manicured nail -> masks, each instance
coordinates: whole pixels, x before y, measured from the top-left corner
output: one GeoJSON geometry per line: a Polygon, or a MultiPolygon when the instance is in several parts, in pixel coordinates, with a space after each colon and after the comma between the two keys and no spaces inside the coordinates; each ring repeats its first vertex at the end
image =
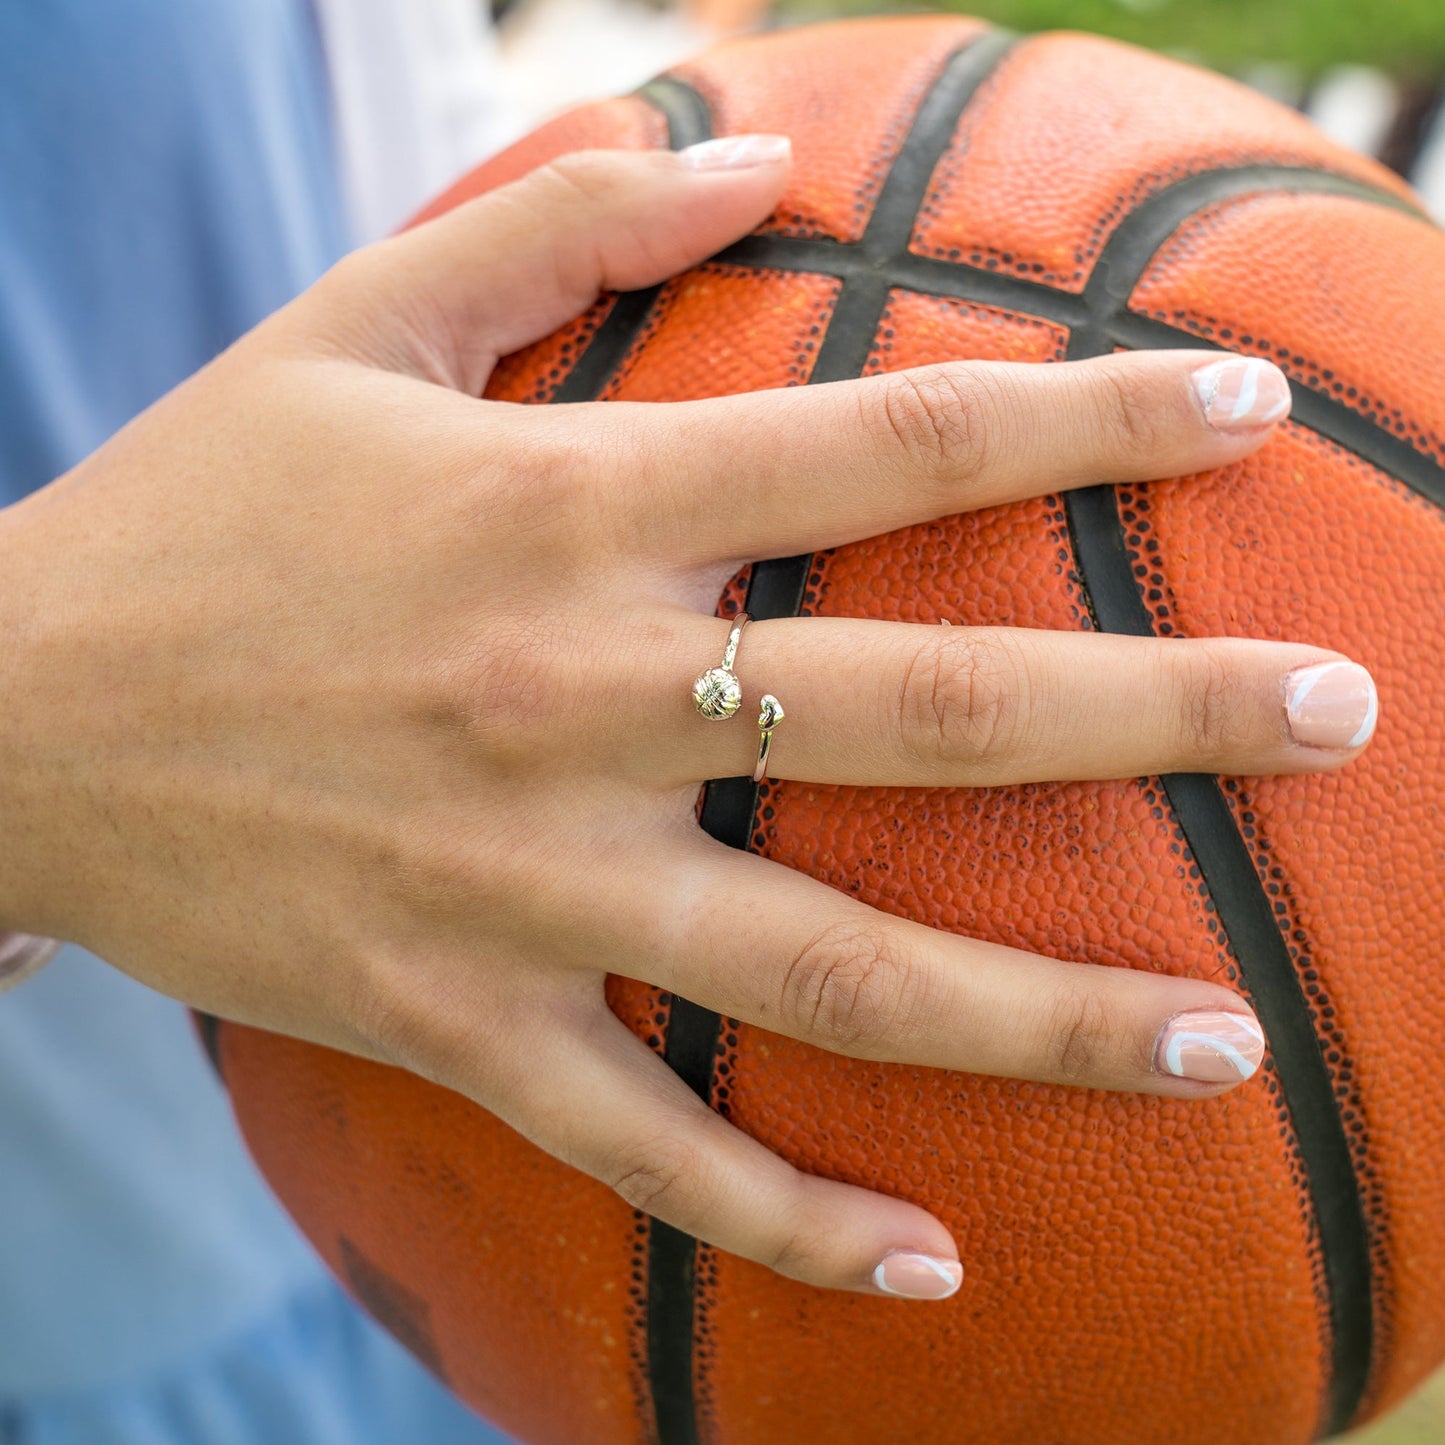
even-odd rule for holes
{"type": "Polygon", "coordinates": [[[936,1300],[947,1298],[957,1291],[962,1282],[963,1270],[961,1263],[917,1253],[891,1250],[878,1265],[873,1274],[873,1281],[878,1288],[890,1294],[911,1299],[936,1300]]]}
{"type": "Polygon", "coordinates": [[[699,171],[734,170],[781,164],[791,155],[791,140],[788,136],[771,134],[745,134],[720,138],[692,145],[678,153],[689,168],[699,171]]]}
{"type": "Polygon", "coordinates": [[[1289,411],[1291,398],[1289,384],[1282,372],[1270,363],[1254,358],[1231,358],[1206,365],[1193,373],[1192,382],[1207,424],[1215,430],[1230,432],[1259,428],[1280,420],[1289,411]]]}
{"type": "Polygon", "coordinates": [[[1289,731],[1296,742],[1321,748],[1353,749],[1366,743],[1374,732],[1378,714],[1378,700],[1373,680],[1366,669],[1352,662],[1338,661],[1297,669],[1285,678],[1285,704],[1289,731]]]}
{"type": "Polygon", "coordinates": [[[1159,1034],[1155,1050],[1155,1066],[1158,1071],[1177,1077],[1205,1083],[1236,1083],[1250,1078],[1257,1070],[1265,1054],[1265,1039],[1261,1027],[1251,1015],[1201,1009],[1179,1013],[1168,1020],[1159,1034]]]}

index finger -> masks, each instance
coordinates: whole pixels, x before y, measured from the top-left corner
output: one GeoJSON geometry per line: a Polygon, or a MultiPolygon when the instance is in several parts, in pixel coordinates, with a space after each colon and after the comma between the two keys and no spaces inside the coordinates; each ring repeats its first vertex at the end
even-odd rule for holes
{"type": "Polygon", "coordinates": [[[1203,471],[1237,461],[1260,446],[1290,408],[1289,384],[1280,369],[1263,360],[1213,352],[1151,351],[1054,364],[967,362],[948,363],[852,381],[664,405],[607,404],[594,409],[593,422],[605,431],[620,429],[637,464],[630,495],[643,525],[629,529],[654,551],[687,563],[793,555],[885,533],[938,517],[1102,482],[1142,481],[1203,471]]]}

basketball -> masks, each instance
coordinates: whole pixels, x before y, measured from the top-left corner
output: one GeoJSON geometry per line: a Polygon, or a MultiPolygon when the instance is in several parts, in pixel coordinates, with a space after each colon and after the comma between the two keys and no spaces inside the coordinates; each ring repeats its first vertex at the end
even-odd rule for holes
{"type": "Polygon", "coordinates": [[[228,1023],[211,1040],[250,1149],[305,1233],[359,1300],[464,1400],[530,1445],[1197,1445],[1222,1440],[1301,1445],[1387,1411],[1445,1359],[1445,989],[1445,768],[1445,240],[1399,180],[1261,96],[1189,65],[1084,35],[1009,36],[961,18],[845,22],[736,40],[624,97],[567,113],[461,181],[430,215],[583,147],[658,148],[757,130],[791,135],[797,162],[781,207],[756,233],[662,287],[607,298],[550,338],[501,362],[486,394],[509,402],[672,401],[850,378],[958,358],[1054,363],[1125,349],[1215,347],[1271,359],[1292,379],[1293,416],[1257,454],[1206,477],[1101,487],[934,522],[827,552],[756,564],[732,580],[717,610],[1160,635],[1285,638],[1337,649],[1369,668],[1381,690],[1381,726],[1369,752],[1341,772],[1255,779],[1181,775],[1116,782],[935,790],[718,780],[700,798],[699,825],[899,916],[1041,954],[1227,982],[1256,1008],[1271,1046],[1259,1076],[1223,1097],[1185,1102],[846,1059],[713,1013],[635,979],[609,980],[612,1009],[723,1116],[800,1168],[917,1202],[953,1230],[966,1271],[959,1294],[932,1306],[813,1288],[683,1236],[546,1154],[467,1099],[397,1069],[228,1023]]]}

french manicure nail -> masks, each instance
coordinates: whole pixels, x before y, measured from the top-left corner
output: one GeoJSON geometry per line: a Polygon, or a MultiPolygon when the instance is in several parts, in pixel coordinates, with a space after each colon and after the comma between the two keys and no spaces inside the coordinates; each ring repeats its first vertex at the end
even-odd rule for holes
{"type": "Polygon", "coordinates": [[[779,164],[787,160],[791,153],[791,139],[785,135],[765,134],[745,134],[718,138],[692,145],[678,153],[688,168],[698,171],[736,170],[779,164]]]}
{"type": "Polygon", "coordinates": [[[934,1300],[947,1298],[957,1291],[962,1282],[963,1270],[961,1263],[918,1253],[896,1250],[886,1254],[873,1273],[873,1282],[879,1289],[896,1296],[915,1299],[934,1300]]]}
{"type": "Polygon", "coordinates": [[[1259,428],[1279,420],[1289,411],[1291,398],[1288,381],[1275,366],[1258,358],[1230,358],[1206,365],[1193,373],[1192,382],[1207,424],[1217,431],[1232,432],[1259,428]]]}
{"type": "Polygon", "coordinates": [[[1264,1058],[1265,1038],[1259,1023],[1250,1015],[1216,1010],[1199,1009],[1178,1013],[1166,1022],[1157,1039],[1155,1051],[1155,1066],[1158,1071],[1180,1078],[1207,1083],[1237,1083],[1253,1076],[1264,1058]]]}
{"type": "Polygon", "coordinates": [[[1297,669],[1285,678],[1285,704],[1289,730],[1296,743],[1325,748],[1350,749],[1363,745],[1374,733],[1378,714],[1377,692],[1368,670],[1352,662],[1338,661],[1297,669]]]}

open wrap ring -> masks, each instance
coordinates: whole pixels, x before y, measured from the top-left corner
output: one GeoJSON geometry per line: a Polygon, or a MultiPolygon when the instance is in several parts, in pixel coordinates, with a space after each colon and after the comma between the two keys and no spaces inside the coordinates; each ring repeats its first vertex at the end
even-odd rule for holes
{"type": "MultiPolygon", "coordinates": [[[[724,720],[738,712],[742,702],[742,688],[733,668],[741,635],[750,618],[746,612],[740,612],[733,621],[720,665],[705,671],[694,680],[691,693],[694,706],[700,715],[710,720],[724,720]]],[[[752,780],[756,784],[764,779],[773,731],[784,718],[784,710],[779,700],[771,694],[763,694],[758,723],[760,735],[757,760],[752,780]]]]}

